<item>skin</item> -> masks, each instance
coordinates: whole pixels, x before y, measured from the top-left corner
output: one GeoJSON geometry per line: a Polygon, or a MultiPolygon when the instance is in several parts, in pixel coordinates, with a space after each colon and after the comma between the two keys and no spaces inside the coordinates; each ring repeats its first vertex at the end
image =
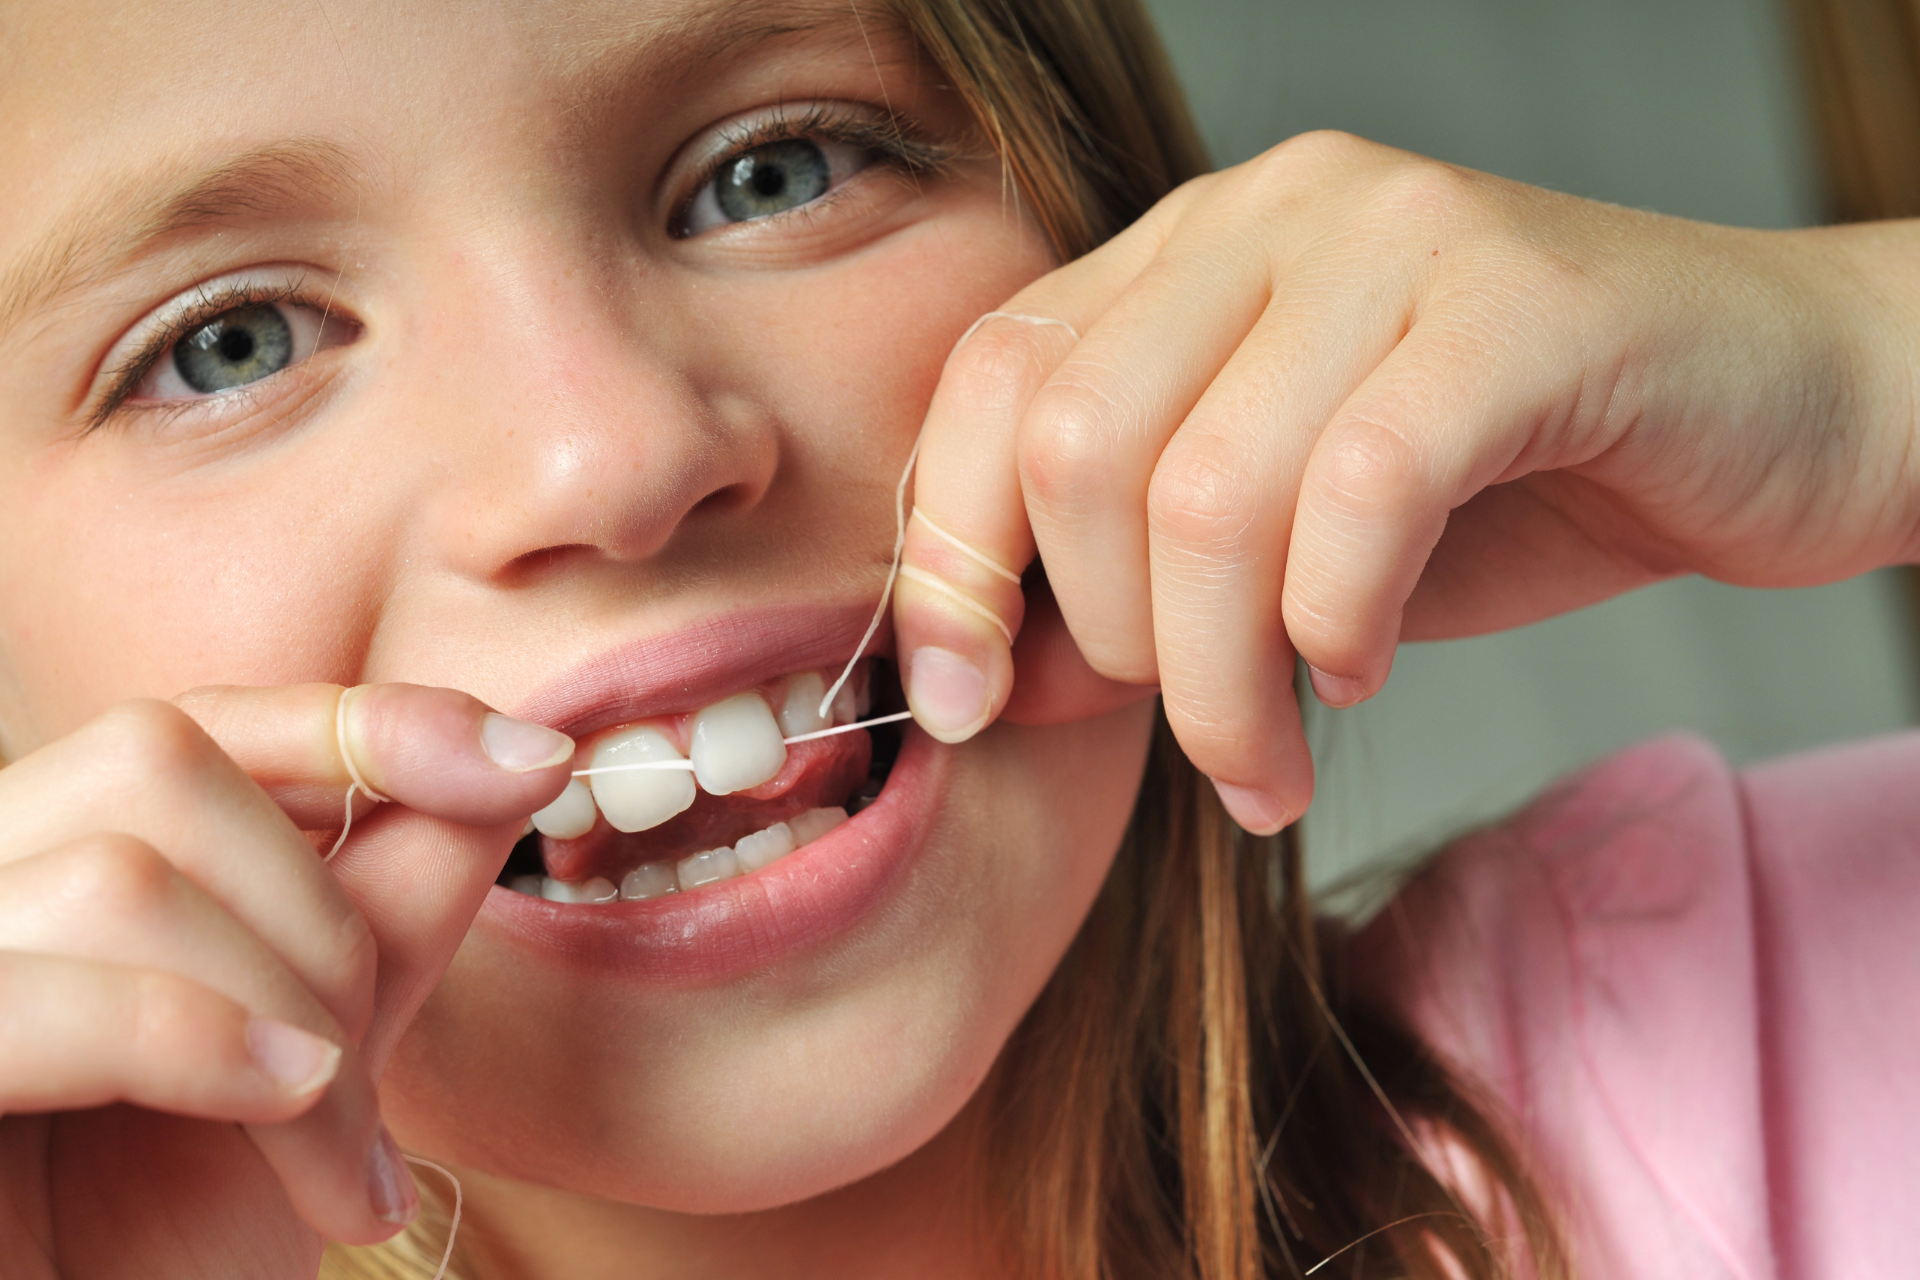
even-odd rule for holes
{"type": "Polygon", "coordinates": [[[1134,799],[1156,685],[1184,744],[1246,826],[1268,830],[1305,807],[1311,777],[1287,683],[1296,650],[1337,704],[1378,689],[1397,640],[1510,626],[1687,569],[1754,583],[1822,581],[1916,554],[1912,235],[1904,228],[1774,237],[1697,227],[1558,198],[1340,137],[1311,137],[1180,190],[1114,243],[1062,270],[1009,203],[955,100],[883,26],[824,3],[776,38],[763,11],[661,0],[648,4],[223,6],[178,14],[28,3],[0,14],[0,165],[21,197],[0,207],[0,278],[10,287],[92,209],[124,232],[143,205],[116,188],[162,165],[197,171],[293,138],[306,148],[247,190],[291,189],[228,224],[181,229],[123,261],[83,241],[79,289],[6,315],[0,389],[0,744],[0,1012],[20,1033],[0,1051],[0,1250],[47,1275],[309,1273],[321,1234],[363,1243],[388,1235],[368,1186],[379,1127],[462,1170],[484,1275],[741,1274],[987,1275],[967,1192],[981,1133],[967,1100],[1084,917],[1134,799]],[[507,768],[486,754],[490,721],[579,660],[748,606],[873,601],[892,536],[892,485],[924,417],[916,500],[942,527],[1009,572],[1044,554],[1053,593],[1024,594],[916,523],[907,562],[1000,615],[1017,643],[921,580],[902,584],[893,628],[919,720],[950,749],[951,788],[904,891],[827,952],[704,989],[597,982],[511,962],[474,919],[523,819],[564,783],[531,729],[507,768]],[[108,353],[156,306],[226,272],[295,267],[352,337],[215,408],[128,407],[88,429],[108,353]],[[810,210],[681,240],[668,232],[688,185],[675,157],[739,113],[813,98],[896,112],[959,158],[911,181],[877,166],[810,210]],[[342,716],[346,752],[388,805],[324,868],[301,832],[333,826],[349,773],[333,735],[340,686],[362,686],[342,716]],[[257,1066],[255,1017],[317,1037],[312,1072],[278,1083],[257,1066]],[[685,35],[719,12],[750,33],[702,53],[685,35]],[[991,321],[948,359],[957,336],[995,307],[1074,327],[991,321]]]}
{"type": "Polygon", "coordinates": [[[54,1171],[9,1179],[6,1252],[67,1276],[105,1274],[130,1255],[164,1275],[221,1271],[183,1244],[310,1269],[320,1233],[363,1243],[391,1233],[369,1198],[375,1079],[397,1138],[466,1171],[477,1238],[507,1236],[525,1195],[577,1194],[566,1242],[502,1270],[582,1276],[568,1249],[602,1260],[834,1238],[819,1266],[857,1255],[932,1274],[970,1264],[966,1216],[946,1212],[974,1144],[942,1139],[1074,933],[1116,848],[1145,756],[1146,708],[1079,725],[1009,729],[954,756],[948,796],[905,889],[833,947],[736,982],[663,990],[511,965],[479,929],[443,976],[526,815],[558,793],[565,764],[511,774],[487,764],[477,741],[486,706],[512,710],[565,670],[609,649],[741,609],[810,602],[868,612],[887,568],[894,483],[948,349],[972,318],[1052,266],[1044,241],[1004,203],[997,163],[974,154],[968,118],[900,41],[830,5],[792,10],[812,31],[696,47],[716,11],[699,4],[533,7],[521,3],[446,11],[378,5],[117,14],[49,5],[9,9],[0,173],[30,175],[35,195],[0,212],[0,257],[11,266],[155,165],[196,172],[288,138],[324,144],[277,207],[167,237],[123,262],[82,255],[92,280],[23,314],[8,331],[0,495],[10,527],[0,568],[0,697],[9,767],[0,799],[0,901],[96,901],[89,927],[36,932],[24,907],[5,942],[19,1018],[40,1028],[0,1070],[0,1108],[56,1112],[114,1100],[253,1126],[246,1133],[129,1108],[0,1121],[13,1165],[54,1171]],[[86,430],[103,360],[142,316],[203,280],[292,263],[358,334],[238,396],[183,409],[134,405],[86,430]],[[669,219],[696,186],[680,158],[730,118],[813,99],[899,116],[958,158],[916,178],[877,163],[810,208],[721,234],[674,238],[669,219]],[[346,1052],[320,1093],[268,1089],[247,1062],[246,1012],[303,1027],[346,1052]],[[337,686],[369,685],[346,719],[362,775],[394,800],[324,869],[296,829],[335,826],[347,775],[332,742],[337,686]],[[816,1208],[744,1224],[710,1216],[786,1206],[854,1185],[816,1208]],[[523,1029],[510,1059],[496,1053],[502,1026],[523,1029]]]}

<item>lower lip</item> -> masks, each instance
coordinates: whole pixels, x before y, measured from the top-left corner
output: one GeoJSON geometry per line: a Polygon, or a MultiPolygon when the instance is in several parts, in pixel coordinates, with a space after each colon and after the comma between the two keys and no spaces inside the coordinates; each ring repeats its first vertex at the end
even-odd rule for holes
{"type": "Polygon", "coordinates": [[[946,784],[948,753],[923,733],[910,729],[880,796],[846,823],[759,871],[689,891],[648,900],[599,904],[556,904],[495,885],[474,926],[511,947],[579,968],[653,982],[708,983],[742,976],[828,946],[880,911],[921,851],[946,784]]]}

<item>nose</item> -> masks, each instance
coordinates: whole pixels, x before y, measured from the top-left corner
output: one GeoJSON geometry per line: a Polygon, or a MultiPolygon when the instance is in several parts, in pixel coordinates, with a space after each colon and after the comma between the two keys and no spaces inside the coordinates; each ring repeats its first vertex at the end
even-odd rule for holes
{"type": "Polygon", "coordinates": [[[755,506],[771,484],[780,449],[772,423],[736,390],[710,385],[697,325],[684,324],[665,306],[626,305],[634,291],[610,287],[592,272],[506,268],[487,273],[475,299],[450,312],[474,318],[443,327],[434,342],[460,348],[437,355],[443,393],[421,411],[433,416],[442,476],[433,484],[426,529],[441,561],[472,580],[522,581],[580,561],[635,563],[659,557],[677,541],[700,537],[697,526],[735,519],[755,506]]]}

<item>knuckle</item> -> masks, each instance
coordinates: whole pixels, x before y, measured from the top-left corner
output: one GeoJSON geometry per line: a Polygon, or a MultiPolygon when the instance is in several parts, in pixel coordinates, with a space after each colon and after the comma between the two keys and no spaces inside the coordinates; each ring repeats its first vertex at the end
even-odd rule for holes
{"type": "Polygon", "coordinates": [[[1095,508],[1109,491],[1117,446],[1111,426],[1113,404],[1085,382],[1061,377],[1049,383],[1035,398],[1023,422],[1017,454],[1023,487],[1030,496],[1057,510],[1073,512],[1095,508]]]}
{"type": "Polygon", "coordinates": [[[1321,129],[1298,134],[1274,146],[1250,163],[1263,170],[1289,170],[1303,166],[1312,169],[1335,165],[1348,165],[1358,158],[1379,149],[1377,145],[1341,130],[1321,129]]]}
{"type": "Polygon", "coordinates": [[[1376,511],[1394,504],[1418,481],[1420,468],[1417,450],[1404,435],[1379,419],[1357,418],[1330,431],[1321,466],[1323,497],[1345,515],[1376,511]]]}
{"type": "Polygon", "coordinates": [[[970,408],[986,410],[1010,408],[1044,375],[1047,336],[1036,326],[1017,322],[988,320],[954,351],[948,362],[944,377],[947,390],[970,408]]]}
{"type": "Polygon", "coordinates": [[[187,980],[168,973],[148,970],[137,972],[132,979],[127,1037],[129,1051],[139,1061],[166,1062],[213,1046],[216,1034],[211,1025],[219,997],[187,980]]]}
{"type": "Polygon", "coordinates": [[[123,920],[147,914],[174,895],[177,875],[173,867],[156,849],[133,837],[115,833],[101,833],[85,837],[67,846],[59,855],[62,893],[68,900],[84,904],[91,915],[102,920],[123,920]]]}
{"type": "Polygon", "coordinates": [[[194,776],[218,754],[210,739],[194,720],[178,707],[157,700],[143,699],[121,704],[104,713],[94,724],[103,759],[133,776],[150,780],[194,776]]]}
{"type": "Polygon", "coordinates": [[[1468,172],[1453,166],[1421,157],[1408,156],[1393,164],[1378,180],[1372,198],[1372,212],[1377,219],[1392,227],[1431,226],[1454,221],[1463,209],[1476,199],[1476,183],[1468,172]]]}
{"type": "Polygon", "coordinates": [[[1148,492],[1148,525],[1157,538],[1182,546],[1187,552],[1215,559],[1231,557],[1244,549],[1257,514],[1258,503],[1242,450],[1216,437],[1198,436],[1190,440],[1182,436],[1176,449],[1170,449],[1152,475],[1148,492]]]}

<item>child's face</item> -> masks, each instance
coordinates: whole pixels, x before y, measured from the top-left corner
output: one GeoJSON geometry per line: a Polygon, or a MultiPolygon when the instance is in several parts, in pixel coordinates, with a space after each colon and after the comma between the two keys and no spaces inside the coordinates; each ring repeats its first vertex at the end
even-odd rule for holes
{"type": "MultiPolygon", "coordinates": [[[[142,5],[14,0],[0,16],[0,747],[17,757],[122,699],[217,683],[409,681],[456,688],[582,736],[844,662],[874,605],[893,537],[892,489],[949,346],[968,323],[1049,267],[1049,253],[988,158],[909,175],[880,154],[889,107],[927,144],[965,144],[963,107],[903,42],[841,0],[771,5],[682,0],[142,5]],[[715,196],[701,166],[760,125],[805,139],[759,154],[776,175],[715,196]]],[[[402,1141],[478,1168],[666,1207],[718,1211],[789,1201],[873,1172],[926,1141],[963,1103],[1076,930],[1114,851],[1143,761],[1147,711],[1139,706],[1099,722],[1042,730],[1002,726],[951,752],[914,733],[882,799],[841,833],[752,875],[646,903],[565,907],[497,888],[387,1077],[388,1112],[402,1141]]]]}

